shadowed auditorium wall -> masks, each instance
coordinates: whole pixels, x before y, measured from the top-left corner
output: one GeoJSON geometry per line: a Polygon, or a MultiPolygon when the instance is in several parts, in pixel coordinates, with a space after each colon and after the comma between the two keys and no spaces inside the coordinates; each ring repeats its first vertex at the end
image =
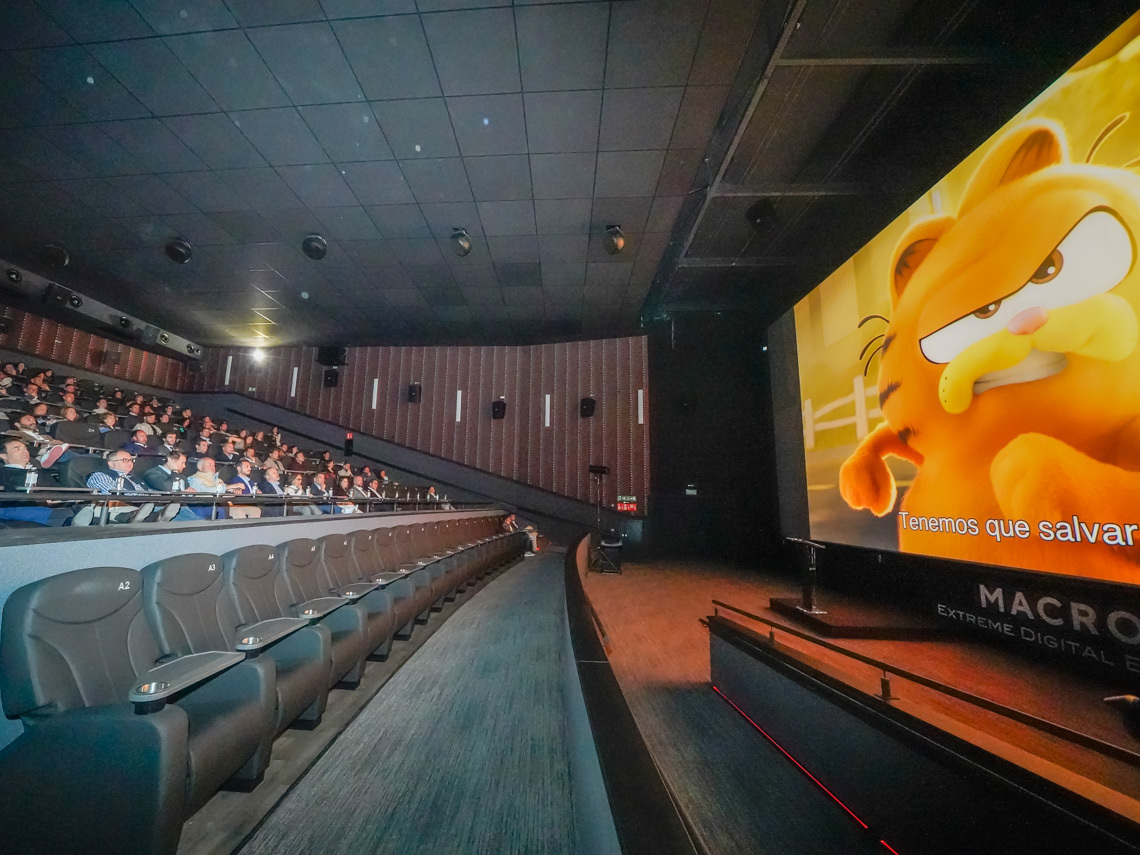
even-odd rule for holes
{"type": "Polygon", "coordinates": [[[0,317],[9,319],[10,327],[7,333],[0,333],[0,347],[125,381],[166,389],[180,389],[187,371],[184,364],[178,360],[133,347],[7,306],[0,306],[0,317]]]}
{"type": "Polygon", "coordinates": [[[495,474],[587,502],[595,500],[587,467],[591,464],[608,464],[612,473],[603,480],[603,503],[612,506],[619,496],[633,496],[642,509],[648,492],[648,360],[645,336],[530,346],[351,347],[335,388],[324,387],[315,347],[295,346],[267,349],[264,362],[257,362],[247,348],[210,348],[201,373],[186,375],[188,391],[232,391],[495,474]],[[579,400],[593,396],[598,405],[592,418],[579,417],[579,400]],[[491,419],[491,404],[501,398],[507,403],[505,419],[491,419]],[[420,402],[409,404],[407,392],[410,383],[422,385],[420,402]]]}

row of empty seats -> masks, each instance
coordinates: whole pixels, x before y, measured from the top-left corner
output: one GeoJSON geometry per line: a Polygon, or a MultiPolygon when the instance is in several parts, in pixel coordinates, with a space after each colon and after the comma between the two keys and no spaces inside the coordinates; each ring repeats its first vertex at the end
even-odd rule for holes
{"type": "Polygon", "coordinates": [[[7,853],[175,853],[183,823],[220,789],[250,790],[260,782],[269,763],[275,737],[290,726],[311,729],[320,724],[331,688],[356,688],[369,657],[386,658],[395,638],[409,638],[416,624],[485,575],[519,557],[527,542],[522,534],[501,532],[501,516],[482,516],[362,530],[271,545],[252,545],[221,555],[198,553],[165,558],[139,570],[102,566],[63,573],[20,587],[5,603],[0,631],[0,687],[6,716],[23,721],[24,733],[0,752],[0,851],[7,853]]]}

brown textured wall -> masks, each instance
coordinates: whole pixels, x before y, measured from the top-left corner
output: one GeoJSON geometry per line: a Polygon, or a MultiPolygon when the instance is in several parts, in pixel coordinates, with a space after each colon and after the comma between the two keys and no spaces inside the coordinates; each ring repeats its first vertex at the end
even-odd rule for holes
{"type": "Polygon", "coordinates": [[[183,362],[126,345],[6,306],[0,306],[0,316],[10,318],[12,326],[7,334],[0,334],[0,347],[29,354],[29,363],[34,364],[33,356],[130,382],[174,390],[181,389],[186,372],[183,362]]]}
{"type": "Polygon", "coordinates": [[[379,347],[348,348],[348,365],[341,368],[338,388],[326,389],[322,384],[323,367],[315,363],[316,348],[296,346],[270,349],[260,365],[245,348],[210,348],[202,373],[184,375],[188,391],[233,391],[464,464],[585,501],[594,501],[587,465],[602,462],[612,469],[604,484],[603,502],[611,506],[619,495],[635,495],[643,509],[648,489],[648,425],[637,425],[637,391],[642,389],[648,402],[647,340],[645,336],[533,346],[379,347]],[[590,394],[599,401],[593,419],[581,419],[578,412],[579,399],[590,394]],[[502,395],[507,403],[506,419],[492,421],[489,406],[502,395]],[[407,385],[420,381],[424,394],[419,404],[407,403],[407,385]],[[545,395],[551,394],[551,425],[544,425],[545,395]],[[289,396],[294,366],[299,369],[295,396],[289,396]],[[463,392],[459,422],[456,418],[456,390],[463,392]],[[376,408],[372,407],[373,381],[379,380],[376,408]],[[226,362],[233,358],[229,383],[225,383],[226,362]]]}

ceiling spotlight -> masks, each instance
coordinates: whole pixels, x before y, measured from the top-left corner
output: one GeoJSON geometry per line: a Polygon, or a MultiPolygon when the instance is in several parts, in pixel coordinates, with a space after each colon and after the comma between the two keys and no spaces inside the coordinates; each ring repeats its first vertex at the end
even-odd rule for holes
{"type": "Polygon", "coordinates": [[[468,234],[465,229],[455,228],[451,236],[451,240],[452,250],[456,256],[462,257],[468,255],[472,249],[472,242],[468,234]]]}
{"type": "Polygon", "coordinates": [[[129,329],[131,326],[131,322],[129,318],[125,316],[120,316],[118,320],[118,327],[125,329],[129,329]]]}
{"type": "Polygon", "coordinates": [[[83,300],[81,296],[77,294],[73,293],[69,296],[68,301],[69,305],[73,308],[80,308],[83,304],[83,300]]]}
{"type": "Polygon", "coordinates": [[[608,254],[615,255],[621,252],[625,246],[625,237],[623,232],[619,225],[611,225],[606,228],[605,234],[602,239],[603,247],[608,254]]]}
{"type": "Polygon", "coordinates": [[[192,344],[188,343],[186,346],[187,353],[192,355],[196,352],[197,348],[192,344]]]}
{"type": "Polygon", "coordinates": [[[42,248],[41,253],[41,257],[44,263],[52,267],[59,268],[63,268],[67,266],[70,260],[68,252],[64,247],[57,245],[47,245],[42,248]]]}
{"type": "Polygon", "coordinates": [[[192,254],[192,250],[189,242],[182,238],[178,237],[171,240],[165,245],[165,254],[173,261],[180,264],[186,264],[190,259],[192,254]]]}
{"type": "Polygon", "coordinates": [[[8,268],[5,273],[7,280],[16,285],[22,281],[22,275],[21,271],[15,268],[8,268]]]}
{"type": "Polygon", "coordinates": [[[159,335],[158,339],[160,343],[165,344],[169,343],[169,334],[163,332],[159,335]]]}
{"type": "Polygon", "coordinates": [[[265,351],[261,347],[256,347],[251,350],[251,356],[254,362],[259,363],[259,364],[265,361],[266,355],[265,351]]]}
{"type": "Polygon", "coordinates": [[[311,259],[316,260],[323,259],[327,253],[327,242],[322,236],[315,234],[311,234],[304,238],[302,242],[302,249],[305,255],[311,259]]]}

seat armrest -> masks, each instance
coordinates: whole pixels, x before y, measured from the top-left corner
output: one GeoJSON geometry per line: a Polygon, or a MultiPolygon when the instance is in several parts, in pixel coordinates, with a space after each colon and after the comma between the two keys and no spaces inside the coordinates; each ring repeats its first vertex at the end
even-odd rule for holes
{"type": "Polygon", "coordinates": [[[162,708],[168,698],[195,686],[243,661],[244,657],[242,653],[222,651],[212,651],[186,655],[150,670],[141,676],[128,695],[128,700],[135,705],[138,713],[152,712],[162,708]]]}
{"type": "Polygon", "coordinates": [[[336,595],[347,598],[353,601],[358,600],[367,594],[379,587],[378,583],[361,581],[347,585],[335,590],[336,595]]]}
{"type": "Polygon", "coordinates": [[[346,598],[334,596],[318,598],[297,604],[296,608],[299,616],[309,620],[318,620],[349,602],[346,598]]]}
{"type": "Polygon", "coordinates": [[[386,587],[392,583],[400,580],[406,577],[406,573],[393,572],[389,571],[385,571],[371,577],[371,581],[375,583],[382,588],[386,587]]]}
{"type": "Polygon", "coordinates": [[[307,618],[282,617],[267,620],[252,624],[239,627],[240,637],[238,642],[235,646],[235,650],[242,652],[260,651],[298,630],[308,626],[309,622],[307,618]]]}

